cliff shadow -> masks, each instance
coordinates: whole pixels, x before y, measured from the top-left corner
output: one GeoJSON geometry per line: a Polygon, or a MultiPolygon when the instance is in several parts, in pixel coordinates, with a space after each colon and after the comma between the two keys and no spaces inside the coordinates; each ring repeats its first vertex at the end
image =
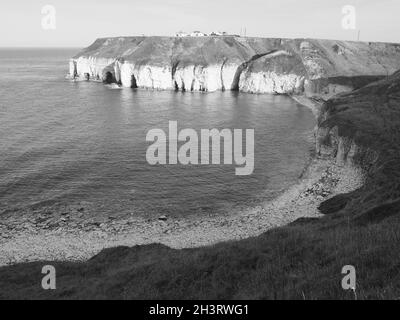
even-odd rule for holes
{"type": "Polygon", "coordinates": [[[135,89],[138,88],[137,83],[136,77],[132,74],[131,77],[131,88],[135,89]]]}
{"type": "Polygon", "coordinates": [[[241,75],[246,68],[248,68],[251,63],[265,56],[270,55],[277,52],[279,50],[271,50],[271,51],[264,53],[254,55],[251,59],[243,63],[239,66],[238,67],[234,76],[234,77],[231,88],[232,91],[239,91],[239,87],[240,79],[241,75]]]}
{"type": "Polygon", "coordinates": [[[106,72],[104,76],[103,81],[106,84],[110,84],[116,82],[114,75],[110,72],[106,72]]]}

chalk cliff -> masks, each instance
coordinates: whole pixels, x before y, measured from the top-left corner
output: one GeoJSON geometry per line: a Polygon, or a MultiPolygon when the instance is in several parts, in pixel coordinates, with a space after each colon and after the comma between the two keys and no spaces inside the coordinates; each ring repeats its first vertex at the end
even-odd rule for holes
{"type": "Polygon", "coordinates": [[[327,40],[245,38],[229,36],[225,37],[176,38],[170,37],[127,37],[99,39],[70,60],[70,76],[86,79],[119,83],[125,87],[134,87],[191,91],[237,90],[245,92],[258,93],[296,94],[305,93],[310,96],[316,93],[331,96],[337,93],[359,88],[368,83],[393,73],[400,68],[400,45],[380,43],[351,42],[327,40]]]}

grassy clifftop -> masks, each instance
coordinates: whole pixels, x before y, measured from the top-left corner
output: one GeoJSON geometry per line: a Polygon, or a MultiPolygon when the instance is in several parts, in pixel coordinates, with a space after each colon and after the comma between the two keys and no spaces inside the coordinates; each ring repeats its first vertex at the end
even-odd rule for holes
{"type": "Polygon", "coordinates": [[[51,292],[42,291],[38,284],[41,268],[46,262],[17,265],[0,269],[0,298],[48,298],[169,299],[320,299],[324,298],[353,299],[354,294],[341,290],[341,270],[344,265],[355,265],[357,272],[357,293],[359,298],[400,299],[400,186],[400,73],[386,79],[369,85],[359,90],[333,98],[324,105],[319,122],[319,150],[323,155],[336,157],[340,160],[363,166],[368,174],[365,186],[351,194],[338,196],[321,204],[321,211],[327,215],[319,220],[302,220],[288,226],[270,231],[255,238],[197,249],[175,250],[159,245],[154,245],[130,248],[124,247],[106,250],[85,263],[67,263],[49,262],[57,268],[58,290],[51,292]]]}

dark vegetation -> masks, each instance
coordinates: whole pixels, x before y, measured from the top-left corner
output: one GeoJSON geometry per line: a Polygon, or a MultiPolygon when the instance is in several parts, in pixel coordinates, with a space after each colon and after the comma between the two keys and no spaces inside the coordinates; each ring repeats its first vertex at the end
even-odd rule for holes
{"type": "Polygon", "coordinates": [[[361,149],[354,159],[368,171],[368,178],[364,187],[348,195],[341,195],[322,204],[320,209],[327,215],[321,219],[302,219],[288,226],[270,231],[258,237],[236,242],[224,243],[205,248],[182,250],[173,250],[161,245],[152,245],[129,248],[123,247],[105,250],[85,263],[48,262],[57,268],[57,291],[45,291],[41,289],[41,269],[47,262],[23,264],[0,268],[0,298],[79,299],[93,298],[98,299],[354,299],[354,294],[341,289],[342,267],[346,265],[355,265],[357,272],[357,294],[359,299],[400,299],[400,80],[400,73],[389,78],[331,100],[324,106],[324,116],[320,121],[320,126],[330,127],[337,126],[340,134],[356,141],[361,149]],[[369,163],[362,150],[372,150],[379,155],[373,162],[369,163]]]}
{"type": "Polygon", "coordinates": [[[319,123],[319,128],[330,128],[337,127],[338,135],[350,141],[354,141],[359,148],[357,153],[353,155],[353,161],[368,172],[366,183],[363,188],[349,195],[343,195],[327,201],[320,206],[324,213],[330,213],[335,206],[339,209],[343,209],[353,219],[357,221],[373,222],[368,217],[375,216],[372,220],[379,221],[378,216],[389,217],[388,210],[394,215],[399,211],[400,189],[400,71],[389,78],[373,83],[353,92],[337,96],[326,103],[323,108],[319,123]]]}

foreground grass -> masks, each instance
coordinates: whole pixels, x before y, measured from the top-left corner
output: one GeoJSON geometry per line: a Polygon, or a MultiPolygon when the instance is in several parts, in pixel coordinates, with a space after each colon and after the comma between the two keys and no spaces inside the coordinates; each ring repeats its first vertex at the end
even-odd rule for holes
{"type": "Polygon", "coordinates": [[[158,245],[129,248],[124,247],[106,250],[86,263],[49,263],[57,268],[57,291],[45,291],[41,289],[41,270],[45,262],[24,264],[0,269],[0,298],[5,299],[37,298],[42,299],[83,299],[87,298],[102,299],[353,299],[353,294],[345,291],[341,288],[341,270],[344,265],[355,265],[357,272],[357,291],[359,299],[400,299],[400,240],[399,217],[395,216],[378,224],[362,226],[331,217],[321,221],[296,224],[269,232],[259,237],[238,242],[221,244],[207,248],[184,250],[174,250],[158,245]]]}
{"type": "Polygon", "coordinates": [[[375,150],[381,155],[368,170],[369,174],[365,186],[349,195],[338,196],[322,204],[321,211],[328,215],[318,220],[302,220],[288,226],[270,231],[258,237],[236,242],[224,243],[205,248],[182,250],[173,250],[161,245],[154,245],[129,248],[123,247],[106,250],[85,263],[47,262],[32,263],[0,268],[0,298],[5,299],[183,299],[354,299],[353,293],[344,291],[341,286],[341,268],[346,265],[354,265],[357,272],[357,294],[359,299],[400,299],[400,94],[400,73],[389,79],[331,101],[326,105],[328,117],[320,126],[338,126],[341,134],[355,140],[362,148],[375,150]],[[55,265],[57,272],[57,291],[44,291],[41,287],[41,269],[46,264],[55,265]]]}

